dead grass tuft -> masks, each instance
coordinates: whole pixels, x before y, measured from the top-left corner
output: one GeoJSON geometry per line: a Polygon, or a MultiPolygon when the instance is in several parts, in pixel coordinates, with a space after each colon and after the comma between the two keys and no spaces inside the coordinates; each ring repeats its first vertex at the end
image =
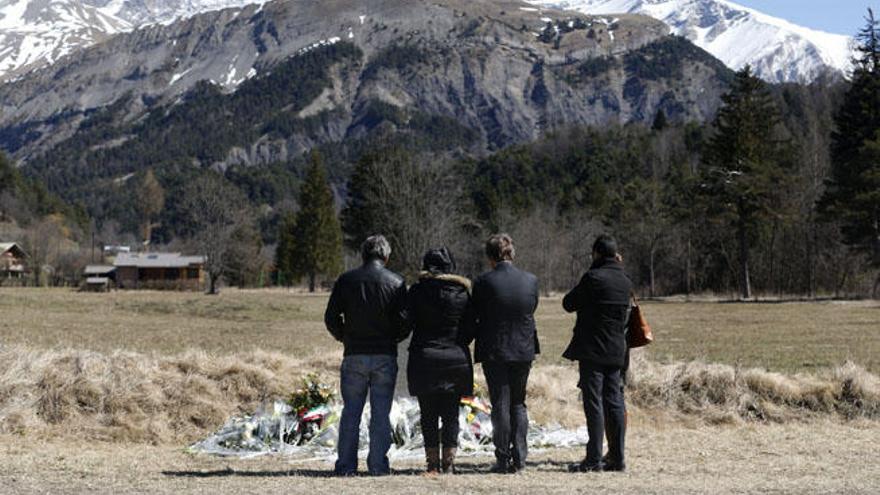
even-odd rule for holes
{"type": "Polygon", "coordinates": [[[710,423],[725,423],[749,420],[780,422],[806,419],[822,414],[839,414],[848,419],[863,418],[880,420],[880,380],[863,368],[849,363],[835,369],[817,374],[805,374],[785,375],[758,369],[744,369],[724,364],[707,364],[697,361],[685,363],[659,364],[637,355],[633,361],[628,390],[628,399],[642,408],[660,408],[703,417],[710,423]]]}
{"type": "MultiPolygon", "coordinates": [[[[168,358],[123,352],[106,354],[77,350],[35,351],[23,348],[4,348],[0,353],[0,431],[10,433],[42,432],[78,435],[94,439],[158,443],[191,441],[222,424],[229,416],[250,412],[266,400],[287,395],[307,371],[326,371],[329,362],[339,362],[341,353],[326,353],[301,359],[261,351],[240,356],[214,356],[198,351],[168,358]]],[[[332,383],[339,377],[327,375],[326,379],[332,383]]]]}
{"type": "MultiPolygon", "coordinates": [[[[0,349],[0,433],[70,435],[91,439],[159,444],[188,442],[200,438],[235,414],[249,413],[268,400],[286,396],[299,385],[300,377],[309,372],[318,372],[330,385],[337,386],[340,350],[298,357],[263,351],[220,356],[194,351],[171,357],[117,351],[109,354],[74,350],[39,351],[18,347],[0,349]]],[[[709,424],[735,424],[751,421],[782,423],[822,417],[874,420],[880,419],[880,378],[851,363],[818,375],[786,375],[755,369],[742,369],[727,365],[696,362],[660,364],[638,355],[634,356],[627,396],[634,415],[648,417],[658,414],[709,424]]],[[[576,427],[583,424],[580,394],[576,387],[578,371],[572,366],[547,365],[534,367],[529,384],[530,417],[540,423],[576,427]]]]}

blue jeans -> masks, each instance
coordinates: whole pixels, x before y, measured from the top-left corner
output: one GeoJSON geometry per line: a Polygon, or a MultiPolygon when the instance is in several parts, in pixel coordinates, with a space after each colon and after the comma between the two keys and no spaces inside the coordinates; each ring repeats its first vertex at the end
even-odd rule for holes
{"type": "Polygon", "coordinates": [[[368,391],[370,397],[369,452],[367,463],[369,473],[375,475],[390,474],[390,466],[387,456],[392,440],[391,424],[389,419],[398,369],[396,356],[387,355],[351,355],[344,357],[341,367],[341,392],[344,406],[340,422],[338,444],[338,457],[335,467],[335,473],[339,475],[354,474],[357,470],[357,458],[361,417],[368,391]]]}

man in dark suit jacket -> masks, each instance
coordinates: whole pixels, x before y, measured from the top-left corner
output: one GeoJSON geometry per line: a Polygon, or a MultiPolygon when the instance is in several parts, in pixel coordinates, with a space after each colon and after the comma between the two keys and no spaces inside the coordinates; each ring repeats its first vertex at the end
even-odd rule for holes
{"type": "Polygon", "coordinates": [[[527,454],[527,442],[528,418],[525,400],[527,382],[532,362],[539,351],[534,314],[539,301],[538,282],[536,276],[512,266],[515,251],[511,237],[505,234],[491,236],[486,245],[486,254],[493,269],[474,280],[472,306],[474,314],[473,329],[475,340],[475,362],[482,363],[489,390],[492,407],[493,442],[495,446],[496,463],[492,472],[515,472],[524,468],[527,454]]]}
{"type": "Polygon", "coordinates": [[[579,362],[580,381],[578,385],[582,390],[589,437],[586,456],[583,462],[571,467],[572,471],[624,471],[625,407],[622,386],[622,374],[628,357],[625,333],[633,285],[623,270],[622,259],[618,253],[616,241],[604,234],[596,240],[593,247],[593,264],[580,281],[563,299],[563,308],[569,312],[578,312],[573,338],[562,356],[579,362]],[[610,449],[606,458],[602,458],[603,438],[607,435],[610,449]]]}

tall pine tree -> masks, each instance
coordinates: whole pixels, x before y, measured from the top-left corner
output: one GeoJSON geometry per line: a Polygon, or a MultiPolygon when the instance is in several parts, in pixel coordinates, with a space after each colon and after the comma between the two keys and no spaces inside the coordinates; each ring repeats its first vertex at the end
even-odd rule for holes
{"type": "Polygon", "coordinates": [[[296,222],[296,214],[292,212],[284,212],[281,217],[278,226],[277,243],[275,257],[275,265],[277,276],[276,284],[290,287],[293,281],[293,269],[292,262],[293,256],[294,238],[296,222]]]}
{"type": "MultiPolygon", "coordinates": [[[[850,86],[844,98],[844,102],[835,118],[836,130],[832,135],[831,153],[832,167],[826,191],[820,203],[820,209],[826,218],[839,222],[845,243],[858,251],[869,254],[873,265],[880,266],[880,23],[869,8],[865,26],[857,36],[859,45],[850,86]]],[[[874,296],[878,296],[879,276],[874,285],[874,296]]]]}
{"type": "Polygon", "coordinates": [[[732,229],[736,236],[739,271],[738,275],[741,297],[751,299],[750,251],[762,223],[775,214],[779,214],[778,201],[787,163],[785,157],[787,148],[784,140],[779,138],[779,115],[764,82],[752,74],[750,67],[746,67],[737,73],[728,93],[721,97],[723,103],[714,121],[714,135],[710,138],[703,157],[704,167],[699,189],[706,200],[706,212],[709,218],[732,229]]]}
{"type": "Polygon", "coordinates": [[[307,277],[310,293],[315,291],[317,276],[322,275],[333,277],[342,271],[342,232],[334,206],[334,197],[328,181],[321,156],[317,151],[313,151],[306,178],[299,197],[300,209],[296,216],[292,239],[293,243],[290,253],[290,265],[294,278],[307,277]]]}

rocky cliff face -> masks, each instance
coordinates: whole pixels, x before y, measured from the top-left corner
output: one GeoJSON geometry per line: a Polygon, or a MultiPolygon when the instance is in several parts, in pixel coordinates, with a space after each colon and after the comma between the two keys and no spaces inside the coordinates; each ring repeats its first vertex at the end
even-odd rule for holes
{"type": "Polygon", "coordinates": [[[820,77],[828,75],[843,77],[850,68],[853,51],[851,47],[852,37],[824,32],[803,27],[727,0],[529,0],[529,2],[542,7],[550,6],[593,14],[637,13],[647,15],[665,22],[674,34],[685,37],[738,71],[748,63],[757,75],[771,82],[793,82],[808,83],[820,77]]]}
{"type": "MultiPolygon", "coordinates": [[[[213,115],[217,113],[180,113],[192,103],[190,96],[211,87],[211,96],[198,104],[223,106],[242,91],[295,91],[298,87],[279,87],[296,79],[271,79],[278,68],[329,45],[353,45],[355,52],[329,61],[323,85],[261,115],[247,115],[248,130],[229,142],[207,142],[214,150],[209,161],[196,150],[181,150],[178,161],[223,168],[233,164],[255,165],[281,161],[317,144],[356,139],[380,125],[403,128],[441,118],[456,122],[473,152],[537,138],[545,130],[565,125],[649,122],[661,108],[671,120],[707,120],[713,115],[730,72],[718,61],[683,39],[667,37],[668,28],[660,22],[640,15],[594,16],[536,8],[520,1],[504,0],[494,2],[385,0],[323,2],[288,0],[203,14],[167,25],[157,25],[118,35],[57,64],[0,87],[0,145],[23,164],[40,161],[42,167],[98,167],[88,173],[106,177],[112,172],[100,170],[104,150],[131,147],[158,113],[169,115],[213,115]],[[268,125],[280,120],[297,125],[268,125]]],[[[236,119],[247,111],[229,103],[236,119]]]]}

